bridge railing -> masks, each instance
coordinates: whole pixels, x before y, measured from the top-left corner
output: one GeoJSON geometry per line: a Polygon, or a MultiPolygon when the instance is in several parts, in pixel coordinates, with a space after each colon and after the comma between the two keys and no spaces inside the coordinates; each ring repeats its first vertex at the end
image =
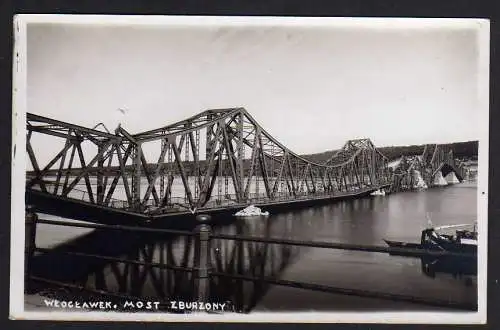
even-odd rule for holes
{"type": "Polygon", "coordinates": [[[216,277],[284,286],[329,293],[415,303],[434,306],[470,310],[477,310],[477,304],[462,303],[397,294],[340,287],[280,279],[275,277],[257,277],[246,274],[237,274],[218,271],[213,269],[211,255],[212,251],[211,240],[223,240],[283,245],[376,253],[402,254],[415,257],[429,257],[440,258],[445,257],[462,258],[473,262],[476,256],[471,254],[410,248],[400,248],[329,242],[305,241],[289,239],[213,233],[209,224],[210,217],[203,215],[198,216],[199,225],[192,231],[129,226],[82,223],[73,223],[62,221],[38,219],[36,214],[29,213],[26,218],[27,238],[25,253],[26,271],[26,277],[27,281],[41,282],[46,284],[86,291],[95,294],[103,294],[128,299],[141,299],[141,297],[132,297],[114,293],[98,291],[70,283],[40,277],[33,274],[31,266],[36,252],[43,253],[51,253],[51,249],[37,248],[36,243],[36,225],[42,224],[86,228],[91,228],[97,230],[123,231],[127,232],[185,236],[195,238],[194,267],[175,266],[166,264],[150,262],[143,262],[108,256],[68,251],[58,251],[60,253],[87,258],[95,258],[106,261],[138,265],[150,268],[161,268],[172,269],[176,271],[192,273],[194,277],[194,287],[198,301],[205,302],[210,295],[210,279],[216,277]]]}
{"type": "MultiPolygon", "coordinates": [[[[330,191],[323,188],[320,188],[315,191],[296,191],[294,195],[286,191],[279,191],[269,198],[265,192],[259,193],[249,193],[247,197],[242,201],[238,201],[238,196],[234,194],[215,195],[200,209],[208,210],[232,206],[239,206],[247,204],[257,204],[302,201],[311,199],[335,197],[347,195],[357,192],[363,192],[371,189],[375,189],[374,187],[366,184],[347,184],[343,191],[330,191]]],[[[151,197],[140,205],[145,208],[144,212],[147,214],[159,214],[186,211],[190,210],[190,205],[187,196],[182,197],[178,196],[170,196],[162,207],[157,206],[156,201],[151,197]]],[[[110,198],[106,206],[113,208],[125,210],[136,211],[136,207],[128,201],[115,198],[110,198]]],[[[86,202],[90,202],[89,193],[85,190],[77,188],[73,188],[66,197],[72,199],[86,202]]],[[[379,186],[386,184],[385,180],[380,180],[379,186]]],[[[37,185],[30,189],[41,190],[37,185]]],[[[45,187],[50,187],[51,183],[47,183],[45,187]]]]}
{"type": "MultiPolygon", "coordinates": [[[[216,209],[224,207],[247,205],[248,204],[260,204],[286,202],[301,201],[333,197],[340,197],[349,195],[353,193],[358,193],[375,189],[367,185],[360,188],[353,185],[348,187],[347,191],[341,192],[333,191],[301,192],[297,192],[293,195],[287,192],[277,192],[273,197],[268,197],[266,193],[250,193],[247,198],[240,202],[238,200],[238,196],[235,194],[229,194],[212,197],[201,209],[206,210],[216,209]]],[[[164,207],[157,207],[154,199],[150,198],[144,205],[148,208],[148,212],[152,214],[158,213],[171,212],[182,210],[189,210],[189,201],[187,197],[170,197],[164,207]]]]}
{"type": "MultiPolygon", "coordinates": [[[[87,191],[78,188],[74,188],[68,193],[67,198],[73,199],[81,201],[88,202],[90,201],[89,195],[87,191]]],[[[109,201],[109,206],[115,208],[122,209],[126,209],[130,207],[130,205],[128,201],[115,198],[110,198],[109,201]]],[[[40,191],[42,190],[38,187],[35,186],[30,189],[38,190],[40,191]]],[[[51,184],[46,184],[47,187],[50,187],[51,184]]]]}

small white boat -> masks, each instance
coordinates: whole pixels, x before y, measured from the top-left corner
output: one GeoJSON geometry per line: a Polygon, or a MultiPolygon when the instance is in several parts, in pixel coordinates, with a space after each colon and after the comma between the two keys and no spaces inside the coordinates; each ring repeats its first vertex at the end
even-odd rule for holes
{"type": "Polygon", "coordinates": [[[385,196],[385,191],[384,189],[381,189],[377,190],[371,193],[370,195],[373,196],[385,196]]]}
{"type": "Polygon", "coordinates": [[[235,213],[235,216],[239,217],[243,217],[262,216],[268,216],[269,214],[269,212],[265,211],[263,211],[259,208],[253,205],[251,205],[247,207],[246,208],[235,213]]]}

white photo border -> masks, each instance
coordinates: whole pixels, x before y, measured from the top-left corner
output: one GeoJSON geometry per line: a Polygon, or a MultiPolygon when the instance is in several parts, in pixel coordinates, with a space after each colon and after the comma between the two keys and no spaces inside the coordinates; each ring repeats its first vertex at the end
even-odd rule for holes
{"type": "Polygon", "coordinates": [[[490,22],[485,19],[454,19],[434,18],[430,19],[410,18],[344,18],[322,17],[315,18],[295,17],[241,17],[205,16],[170,16],[80,15],[25,14],[14,16],[13,90],[11,194],[11,218],[10,319],[45,320],[131,321],[182,322],[269,322],[292,323],[415,323],[442,324],[482,324],[486,323],[487,289],[488,186],[489,138],[489,86],[490,22]],[[214,25],[237,26],[264,26],[269,25],[292,26],[318,26],[381,29],[410,28],[461,29],[465,27],[477,29],[479,65],[478,70],[479,119],[480,131],[478,154],[478,194],[477,206],[479,243],[478,248],[478,275],[477,279],[478,311],[474,312],[328,312],[226,314],[222,315],[196,314],[183,315],[154,313],[84,312],[56,312],[24,311],[24,258],[25,176],[26,163],[25,154],[26,139],[27,87],[27,26],[31,23],[77,24],[88,25],[151,26],[159,25],[164,26],[203,26],[214,25]]]}

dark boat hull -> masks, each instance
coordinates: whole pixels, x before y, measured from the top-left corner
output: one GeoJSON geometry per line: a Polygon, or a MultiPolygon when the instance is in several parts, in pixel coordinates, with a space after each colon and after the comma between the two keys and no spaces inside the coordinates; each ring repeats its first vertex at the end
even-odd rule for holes
{"type": "MultiPolygon", "coordinates": [[[[421,244],[414,243],[410,243],[398,241],[394,241],[386,240],[384,238],[384,240],[388,246],[392,248],[405,249],[423,249],[421,245],[421,244]]],[[[391,252],[388,254],[398,256],[417,257],[414,253],[398,252],[391,252]]]]}
{"type": "Polygon", "coordinates": [[[420,257],[422,264],[422,272],[428,276],[433,277],[438,273],[446,273],[455,276],[477,276],[477,244],[473,244],[477,241],[477,233],[468,231],[457,231],[455,235],[438,234],[434,228],[429,228],[422,231],[420,243],[411,243],[396,241],[384,240],[388,246],[395,249],[397,251],[391,251],[390,255],[410,257],[420,257]],[[452,256],[445,256],[419,255],[411,251],[405,252],[404,249],[426,251],[444,251],[456,254],[452,256]]]}
{"type": "MultiPolygon", "coordinates": [[[[477,246],[473,245],[459,244],[448,243],[438,242],[432,242],[425,244],[416,243],[412,243],[397,241],[392,241],[383,239],[389,247],[396,248],[419,249],[435,251],[447,251],[457,253],[473,254],[477,254],[477,246]]],[[[397,252],[398,255],[404,255],[404,252],[397,252]]],[[[413,255],[412,253],[407,255],[413,255]]]]}
{"type": "Polygon", "coordinates": [[[401,248],[422,249],[422,245],[418,243],[410,243],[398,241],[394,241],[386,240],[384,238],[384,240],[389,247],[400,248],[401,248]]]}
{"type": "MultiPolygon", "coordinates": [[[[445,256],[441,257],[431,256],[418,256],[414,253],[407,253],[398,251],[388,253],[393,256],[413,257],[420,258],[422,265],[422,271],[426,276],[435,277],[437,273],[441,273],[450,274],[454,276],[477,276],[477,258],[472,259],[468,258],[453,256],[445,256]]],[[[411,243],[396,241],[384,240],[389,247],[394,248],[405,249],[432,250],[443,250],[429,244],[425,244],[411,243]]],[[[453,252],[471,253],[474,249],[455,249],[453,252]]]]}

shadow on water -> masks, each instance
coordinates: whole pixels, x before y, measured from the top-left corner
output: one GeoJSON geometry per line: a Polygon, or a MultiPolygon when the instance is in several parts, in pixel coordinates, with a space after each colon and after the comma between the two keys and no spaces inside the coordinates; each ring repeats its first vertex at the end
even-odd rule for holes
{"type": "Polygon", "coordinates": [[[435,278],[441,274],[451,275],[453,278],[458,279],[465,278],[465,283],[467,286],[471,285],[471,277],[476,276],[477,274],[477,262],[471,262],[467,259],[452,257],[442,257],[438,258],[434,257],[420,257],[421,265],[421,270],[423,274],[431,278],[435,278]]]}
{"type": "MultiPolygon", "coordinates": [[[[32,260],[31,275],[44,281],[30,281],[30,293],[38,292],[62,300],[86,298],[92,300],[123,301],[123,299],[159,302],[159,310],[173,311],[169,301],[198,301],[195,290],[195,252],[197,236],[184,237],[161,233],[139,233],[105,230],[95,231],[62,244],[52,249],[39,251],[32,260]]],[[[211,272],[219,275],[211,276],[209,285],[210,301],[224,303],[235,311],[248,312],[255,306],[268,289],[268,285],[258,280],[251,281],[225,277],[229,275],[249,276],[255,278],[279,278],[281,273],[298,257],[298,247],[265,243],[212,239],[209,253],[210,257],[211,272]]],[[[292,217],[285,221],[276,222],[265,218],[239,219],[231,221],[219,221],[212,228],[212,232],[233,235],[268,237],[276,237],[289,238],[293,236],[292,217]]]]}
{"type": "MultiPolygon", "coordinates": [[[[372,290],[474,304],[477,300],[476,288],[466,288],[461,284],[447,278],[474,274],[476,265],[460,264],[448,259],[412,259],[381,254],[323,249],[257,242],[240,241],[211,238],[209,256],[212,275],[209,282],[210,302],[227,302],[234,311],[247,312],[260,307],[270,310],[312,308],[316,300],[326,308],[362,308],[365,301],[346,302],[336,294],[330,298],[321,298],[322,293],[291,288],[295,293],[289,293],[263,279],[280,279],[364,290],[372,290]],[[366,281],[366,274],[370,274],[370,281],[366,281]]],[[[181,312],[171,308],[170,301],[197,301],[195,259],[197,237],[107,230],[96,230],[90,233],[36,255],[31,266],[33,276],[50,280],[52,284],[40,281],[30,282],[30,288],[61,299],[114,300],[118,303],[127,300],[158,301],[160,311],[181,312]],[[79,253],[104,256],[108,258],[74,255],[79,253]],[[60,283],[71,284],[72,288],[61,289],[60,283]]],[[[449,220],[459,223],[474,215],[473,191],[468,189],[449,189],[435,190],[422,194],[416,193],[400,194],[384,198],[365,198],[304,209],[274,213],[268,218],[236,219],[232,217],[214,218],[211,225],[212,233],[220,234],[369,245],[383,245],[386,238],[404,241],[418,239],[428,211],[433,213],[436,224],[448,224],[449,220]]],[[[378,300],[373,300],[374,309],[381,307],[378,300]]]]}

